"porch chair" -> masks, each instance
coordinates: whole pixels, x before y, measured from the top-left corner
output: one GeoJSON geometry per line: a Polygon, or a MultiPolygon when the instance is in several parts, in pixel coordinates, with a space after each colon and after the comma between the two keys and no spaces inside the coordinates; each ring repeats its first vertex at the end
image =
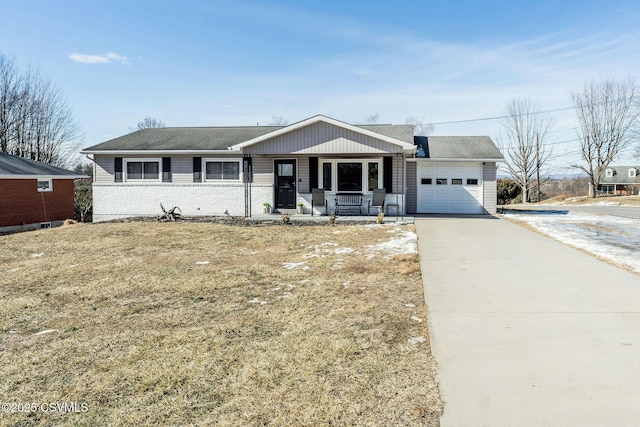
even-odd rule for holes
{"type": "Polygon", "coordinates": [[[324,206],[325,208],[325,215],[327,212],[327,203],[325,197],[325,190],[321,189],[312,189],[311,213],[312,216],[314,216],[314,206],[324,206]]]}
{"type": "Polygon", "coordinates": [[[370,214],[370,210],[372,207],[380,209],[384,212],[385,200],[386,191],[383,187],[382,189],[373,189],[372,199],[368,201],[368,208],[367,210],[369,216],[370,214]]]}

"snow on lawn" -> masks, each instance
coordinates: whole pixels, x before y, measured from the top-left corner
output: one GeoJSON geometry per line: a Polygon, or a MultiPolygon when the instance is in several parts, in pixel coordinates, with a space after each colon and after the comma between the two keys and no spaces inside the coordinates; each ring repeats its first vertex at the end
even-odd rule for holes
{"type": "Polygon", "coordinates": [[[283,267],[290,270],[306,270],[310,268],[311,267],[307,266],[305,262],[285,262],[284,264],[283,262],[283,267]]]}
{"type": "Polygon", "coordinates": [[[504,217],[526,223],[543,233],[571,246],[578,248],[627,267],[640,273],[640,223],[637,219],[630,219],[613,216],[571,212],[567,214],[551,213],[530,213],[506,214],[504,217]]]}
{"type": "Polygon", "coordinates": [[[314,249],[315,252],[303,255],[303,259],[304,258],[324,257],[328,255],[335,255],[355,253],[356,252],[353,248],[345,247],[336,247],[339,245],[336,243],[328,242],[324,242],[324,243],[317,245],[310,246],[314,249]]]}
{"type": "Polygon", "coordinates": [[[394,228],[388,231],[388,232],[394,235],[390,240],[376,245],[372,245],[368,247],[369,251],[367,254],[367,258],[372,258],[376,256],[376,252],[382,252],[386,253],[386,257],[390,257],[396,255],[418,253],[417,244],[417,236],[414,232],[403,230],[399,228],[394,228]]]}

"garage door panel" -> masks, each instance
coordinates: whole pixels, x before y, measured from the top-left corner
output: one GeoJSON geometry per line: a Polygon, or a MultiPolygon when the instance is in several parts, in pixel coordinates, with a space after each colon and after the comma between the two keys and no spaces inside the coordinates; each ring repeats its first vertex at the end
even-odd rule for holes
{"type": "Polygon", "coordinates": [[[465,198],[465,193],[467,193],[463,190],[452,190],[450,193],[450,199],[455,200],[464,200],[465,198]]]}
{"type": "Polygon", "coordinates": [[[418,191],[417,198],[417,211],[423,213],[460,213],[475,214],[483,212],[482,203],[482,172],[483,168],[481,163],[457,164],[422,164],[418,163],[417,168],[418,191]],[[477,179],[477,185],[467,185],[467,179],[477,179]],[[437,178],[446,180],[445,184],[436,184],[437,178]],[[430,179],[431,184],[422,184],[422,182],[429,182],[430,179]],[[457,184],[453,184],[455,178],[457,184]]]}

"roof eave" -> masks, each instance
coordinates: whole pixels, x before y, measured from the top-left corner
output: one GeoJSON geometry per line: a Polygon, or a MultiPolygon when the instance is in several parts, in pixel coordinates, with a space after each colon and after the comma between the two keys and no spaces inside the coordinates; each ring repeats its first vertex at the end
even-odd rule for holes
{"type": "Polygon", "coordinates": [[[442,162],[503,162],[506,160],[503,158],[433,158],[415,157],[406,160],[413,161],[421,161],[442,162]]]}
{"type": "Polygon", "coordinates": [[[83,175],[61,175],[39,174],[0,174],[0,179],[74,179],[89,178],[89,176],[83,175]]]}
{"type": "Polygon", "coordinates": [[[186,154],[190,155],[197,154],[240,154],[240,151],[231,149],[198,150],[171,150],[166,150],[83,150],[79,152],[82,154],[90,154],[97,155],[95,154],[118,155],[151,155],[174,154],[186,154]]]}

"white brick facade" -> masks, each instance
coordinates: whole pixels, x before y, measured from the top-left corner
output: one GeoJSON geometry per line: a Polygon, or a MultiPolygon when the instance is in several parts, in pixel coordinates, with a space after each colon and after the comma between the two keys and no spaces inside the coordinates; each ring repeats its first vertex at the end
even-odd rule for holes
{"type": "MultiPolygon", "coordinates": [[[[130,217],[145,216],[157,216],[162,213],[160,203],[166,208],[179,206],[184,216],[218,216],[223,215],[244,216],[245,208],[244,185],[240,183],[220,185],[204,183],[182,184],[151,183],[147,184],[117,183],[94,183],[93,187],[94,197],[94,214],[93,221],[98,222],[130,217]]],[[[269,185],[260,185],[252,184],[251,189],[252,215],[261,214],[264,202],[270,202],[273,206],[273,187],[269,185]]]]}

